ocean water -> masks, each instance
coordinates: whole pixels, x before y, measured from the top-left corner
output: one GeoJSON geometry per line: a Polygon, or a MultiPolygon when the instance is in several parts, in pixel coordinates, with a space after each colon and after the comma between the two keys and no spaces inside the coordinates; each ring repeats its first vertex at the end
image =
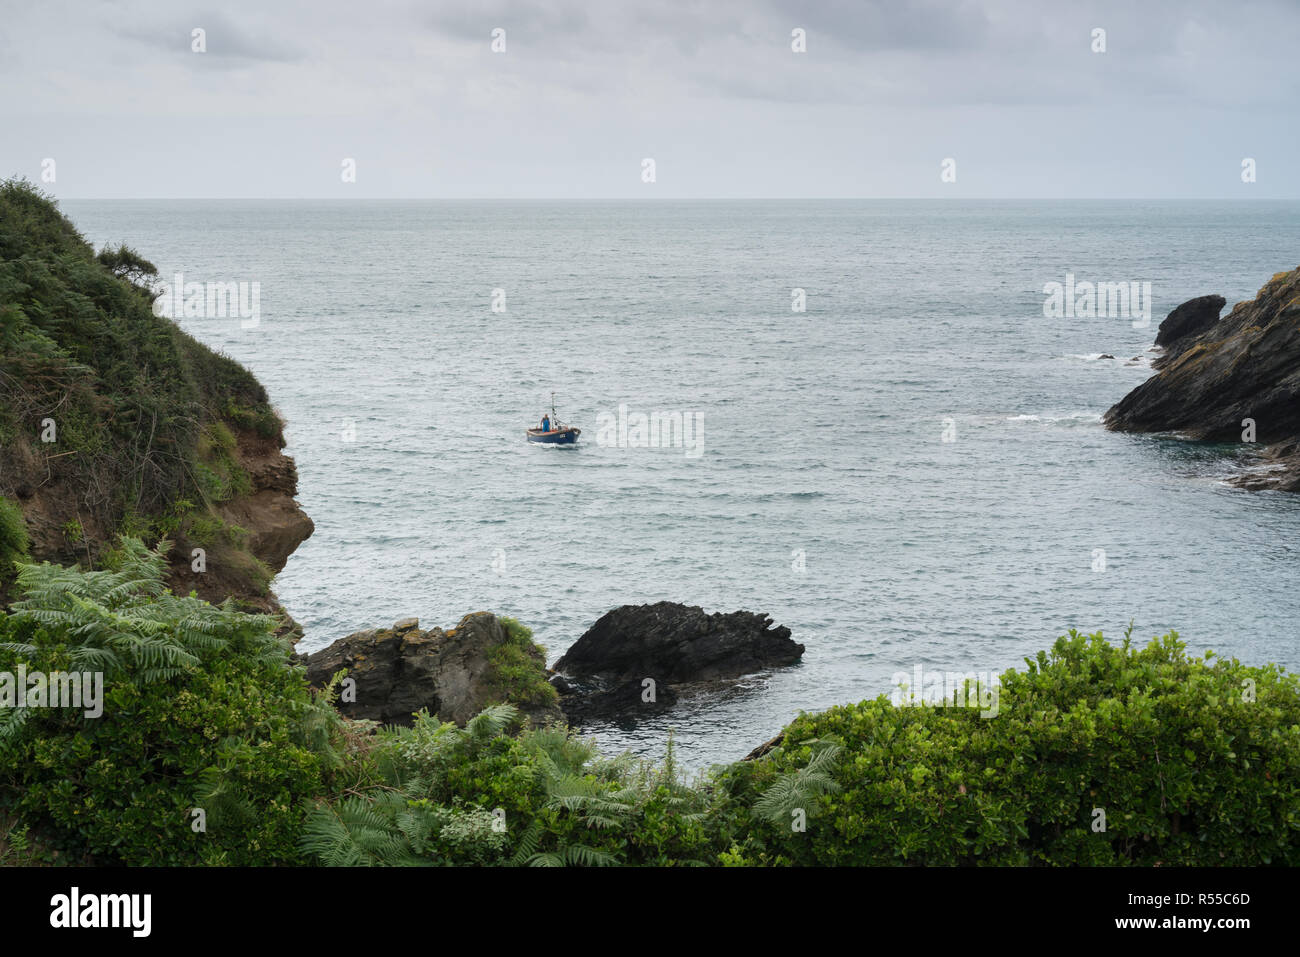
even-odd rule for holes
{"type": "Polygon", "coordinates": [[[1104,431],[1100,415],[1145,377],[1156,325],[1174,305],[1200,293],[1247,300],[1274,272],[1295,267],[1300,240],[1300,203],[916,201],[589,202],[66,201],[62,206],[93,243],[126,241],[158,265],[164,278],[260,283],[257,326],[231,318],[181,319],[186,330],[252,369],[285,419],[300,474],[300,501],[317,526],[273,586],[315,650],[350,632],[411,615],[448,628],[467,612],[490,609],[525,621],[554,660],[609,608],[659,600],[768,613],[808,647],[801,665],[744,680],[733,691],[689,697],[667,716],[590,728],[605,750],[660,755],[671,727],[682,759],[695,767],[742,756],[798,714],[887,692],[899,670],[1003,671],[1073,627],[1118,637],[1130,620],[1142,640],[1175,628],[1194,650],[1300,667],[1300,496],[1237,491],[1222,480],[1240,468],[1234,450],[1104,431]],[[1151,283],[1151,317],[1047,318],[1044,284],[1075,281],[1151,283]],[[629,415],[679,412],[703,425],[698,449],[627,447],[598,442],[597,426],[624,405],[629,415]],[[556,392],[561,418],[585,430],[577,449],[542,448],[523,441],[556,392]],[[805,290],[806,312],[792,312],[793,289],[805,290]]]}

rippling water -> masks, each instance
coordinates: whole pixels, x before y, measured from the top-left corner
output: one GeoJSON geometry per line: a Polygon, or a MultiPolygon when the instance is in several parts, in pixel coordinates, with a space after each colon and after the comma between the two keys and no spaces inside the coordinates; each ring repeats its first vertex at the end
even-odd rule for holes
{"type": "Polygon", "coordinates": [[[1212,292],[1246,300],[1275,272],[1296,266],[1300,204],[1088,202],[488,202],[68,201],[62,205],[93,243],[127,241],[170,277],[261,283],[260,324],[248,330],[232,319],[182,319],[187,330],[253,369],[284,416],[301,479],[299,499],[318,527],[275,582],[276,593],[306,630],[305,650],[412,613],[447,628],[469,611],[488,609],[519,617],[556,659],[599,615],[620,604],[663,600],[768,613],[808,646],[803,665],[747,680],[731,694],[686,700],[669,715],[625,727],[594,727],[604,749],[660,754],[670,726],[689,764],[733,759],[769,737],[797,713],[887,692],[892,674],[914,667],[975,671],[1013,667],[1070,627],[1119,634],[1131,618],[1142,639],[1176,628],[1194,649],[1298,666],[1300,496],[1236,491],[1221,481],[1237,467],[1233,450],[1105,432],[1100,414],[1151,373],[1142,362],[1160,319],[1184,298],[1212,292]],[[1072,273],[1081,281],[1151,281],[1154,303],[1150,326],[1135,330],[1128,318],[1045,319],[1042,286],[1072,273]],[[597,415],[635,411],[699,413],[704,453],[597,445],[597,415]],[[552,393],[585,440],[575,450],[527,446],[522,431],[538,420],[552,393]],[[792,313],[792,288],[806,289],[807,312],[792,313]],[[493,289],[505,290],[506,313],[491,311],[493,289]],[[1105,549],[1105,572],[1093,571],[1095,549],[1105,549]]]}

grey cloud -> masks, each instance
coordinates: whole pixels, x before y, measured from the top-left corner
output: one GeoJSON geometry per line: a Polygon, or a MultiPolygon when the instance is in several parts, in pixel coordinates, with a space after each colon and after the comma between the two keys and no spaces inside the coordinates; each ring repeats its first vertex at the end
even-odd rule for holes
{"type": "Polygon", "coordinates": [[[1300,4],[1278,0],[1094,0],[1086,5],[1047,4],[1037,0],[572,0],[235,0],[185,9],[160,0],[121,0],[86,7],[77,0],[1,1],[0,68],[9,96],[0,107],[0,174],[28,171],[44,156],[59,155],[60,188],[83,195],[647,195],[637,165],[645,155],[662,160],[655,195],[923,195],[938,189],[932,156],[963,156],[961,194],[1021,194],[1239,195],[1238,158],[1257,155],[1266,176],[1252,192],[1292,195],[1300,135],[1288,121],[1300,81],[1293,38],[1300,34],[1300,4]],[[227,135],[211,140],[155,136],[158,120],[190,120],[218,116],[227,135]],[[337,169],[342,156],[357,156],[363,173],[355,188],[341,189],[337,169]],[[192,27],[207,29],[208,54],[188,52],[192,27]],[[506,28],[509,53],[490,54],[491,30],[506,28]],[[1090,30],[1108,30],[1108,53],[1090,53],[1090,30]],[[790,51],[790,30],[808,30],[808,53],[790,51]],[[802,172],[815,154],[817,176],[802,172]]]}
{"type": "Polygon", "coordinates": [[[772,0],[770,10],[792,27],[799,26],[809,31],[810,42],[826,42],[852,50],[865,51],[898,50],[926,51],[972,49],[986,45],[990,28],[988,17],[980,4],[943,2],[936,0],[772,0]]]}
{"type": "Polygon", "coordinates": [[[239,65],[262,62],[289,63],[303,60],[305,52],[284,38],[306,31],[308,24],[292,25],[285,23],[272,35],[265,23],[241,22],[215,10],[184,17],[171,14],[164,20],[150,22],[132,21],[114,26],[116,34],[165,53],[190,56],[193,28],[205,29],[206,51],[203,55],[219,61],[237,61],[239,65]]]}
{"type": "Polygon", "coordinates": [[[494,28],[506,29],[508,45],[512,32],[518,41],[534,46],[553,46],[573,40],[581,41],[591,28],[590,18],[583,4],[574,0],[552,0],[548,3],[521,3],[514,0],[483,0],[475,3],[437,4],[423,15],[424,22],[434,30],[463,40],[476,40],[486,45],[494,28]]]}

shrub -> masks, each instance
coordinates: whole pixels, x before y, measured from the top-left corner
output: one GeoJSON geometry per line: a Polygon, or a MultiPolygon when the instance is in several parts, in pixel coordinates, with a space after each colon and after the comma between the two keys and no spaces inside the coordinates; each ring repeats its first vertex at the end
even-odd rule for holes
{"type": "Polygon", "coordinates": [[[806,833],[793,832],[788,821],[758,824],[760,840],[750,845],[773,852],[773,861],[806,864],[1294,865],[1300,862],[1300,679],[1272,665],[1255,668],[1213,657],[1189,658],[1175,632],[1153,641],[1143,650],[1072,631],[1017,671],[1004,674],[997,717],[983,719],[970,709],[897,707],[884,697],[801,717],[788,728],[781,746],[741,776],[786,775],[781,811],[800,801],[808,816],[806,833]],[[797,787],[788,779],[833,744],[832,787],[797,787]]]}
{"type": "Polygon", "coordinates": [[[704,823],[710,795],[677,781],[669,763],[658,769],[624,757],[614,761],[598,760],[594,745],[561,728],[532,729],[516,737],[506,732],[519,723],[519,713],[509,704],[485,710],[462,729],[420,713],[412,727],[389,729],[373,742],[374,779],[320,806],[307,825],[303,846],[316,860],[329,865],[390,864],[534,865],[539,866],[706,862],[718,852],[704,823]]]}
{"type": "Polygon", "coordinates": [[[0,670],[99,672],[103,673],[102,717],[86,717],[86,708],[9,708],[0,713],[0,779],[19,814],[51,831],[55,840],[104,862],[155,865],[210,863],[241,865],[293,863],[299,860],[298,841],[311,798],[323,791],[322,775],[334,758],[329,744],[340,719],[309,693],[301,668],[289,667],[288,648],[272,636],[275,620],[172,595],[162,587],[166,543],[150,552],[138,540],[121,541],[114,569],[90,572],[44,564],[21,566],[17,584],[23,596],[3,625],[9,640],[0,644],[0,670]],[[196,808],[205,814],[206,831],[197,830],[196,808]]]}

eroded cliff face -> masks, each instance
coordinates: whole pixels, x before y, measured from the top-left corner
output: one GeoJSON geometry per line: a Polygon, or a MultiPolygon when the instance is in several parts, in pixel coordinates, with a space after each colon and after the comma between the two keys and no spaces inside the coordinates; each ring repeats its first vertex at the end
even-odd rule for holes
{"type": "Polygon", "coordinates": [[[1106,413],[1105,424],[1110,429],[1135,432],[1170,432],[1194,440],[1241,443],[1244,450],[1258,451],[1263,467],[1233,481],[1247,488],[1300,491],[1300,267],[1274,275],[1253,300],[1238,303],[1227,316],[1216,319],[1222,297],[1201,297],[1179,306],[1161,328],[1162,335],[1172,320],[1179,317],[1162,344],[1167,352],[1153,365],[1159,372],[1127,395],[1106,413]]]}
{"type": "Polygon", "coordinates": [[[276,614],[283,611],[267,587],[267,576],[280,573],[292,553],[314,532],[314,524],[296,501],[298,477],[295,461],[281,450],[279,437],[269,440],[250,431],[237,434],[236,464],[248,475],[251,491],[214,506],[214,511],[227,527],[243,529],[247,533],[240,548],[220,543],[214,553],[209,546],[204,572],[194,571],[193,548],[203,547],[185,533],[178,534],[169,577],[174,591],[188,593],[191,589],[204,599],[216,603],[232,596],[246,605],[276,614]]]}
{"type": "MultiPolygon", "coordinates": [[[[281,451],[279,437],[269,439],[247,430],[238,434],[233,462],[246,473],[249,491],[213,505],[207,521],[181,520],[165,536],[173,542],[168,583],[176,594],[194,593],[215,604],[232,597],[248,608],[279,614],[281,610],[269,588],[269,578],[283,569],[291,553],[314,532],[314,525],[295,500],[298,478],[294,460],[281,451]],[[211,536],[200,530],[222,522],[225,526],[211,536]]],[[[58,455],[75,456],[75,450],[42,452],[23,442],[15,447],[24,454],[10,456],[0,479],[0,492],[20,505],[30,542],[30,561],[94,565],[119,534],[135,530],[106,520],[103,511],[85,506],[88,489],[96,484],[96,477],[58,470],[58,455]]]]}
{"type": "Polygon", "coordinates": [[[278,611],[268,583],[313,527],[295,501],[298,473],[284,452],[284,427],[261,384],[235,360],[211,350],[154,310],[156,268],[126,247],[96,253],[51,199],[27,182],[0,181],[0,607],[12,598],[16,562],[37,561],[100,567],[123,534],[151,544],[172,541],[170,585],[217,603],[231,597],[254,609],[278,611]]]}

